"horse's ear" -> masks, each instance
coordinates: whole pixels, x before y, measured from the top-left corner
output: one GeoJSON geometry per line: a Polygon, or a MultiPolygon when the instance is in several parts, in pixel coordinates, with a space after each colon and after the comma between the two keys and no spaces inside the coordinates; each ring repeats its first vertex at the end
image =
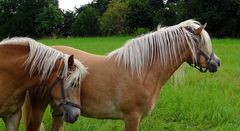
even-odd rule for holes
{"type": "Polygon", "coordinates": [[[73,67],[74,65],[74,55],[71,55],[68,59],[68,67],[73,67]]]}
{"type": "Polygon", "coordinates": [[[207,25],[207,22],[203,25],[203,28],[204,30],[207,25]]]}
{"type": "Polygon", "coordinates": [[[207,23],[205,23],[205,24],[196,29],[195,32],[196,35],[200,35],[202,31],[207,25],[207,23]]]}

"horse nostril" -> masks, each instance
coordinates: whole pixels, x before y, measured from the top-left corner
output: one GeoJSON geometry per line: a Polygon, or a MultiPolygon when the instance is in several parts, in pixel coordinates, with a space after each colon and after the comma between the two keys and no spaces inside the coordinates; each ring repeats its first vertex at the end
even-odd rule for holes
{"type": "Polygon", "coordinates": [[[78,119],[79,115],[79,114],[75,116],[75,121],[78,119]]]}
{"type": "Polygon", "coordinates": [[[220,60],[217,61],[218,67],[220,67],[221,63],[220,65],[220,60]]]}

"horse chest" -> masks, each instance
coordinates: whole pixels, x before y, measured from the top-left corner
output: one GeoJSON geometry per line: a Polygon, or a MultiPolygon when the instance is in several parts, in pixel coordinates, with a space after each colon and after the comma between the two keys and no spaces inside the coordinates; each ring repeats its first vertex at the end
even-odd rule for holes
{"type": "Polygon", "coordinates": [[[0,112],[0,116],[5,116],[9,114],[11,114],[17,111],[21,106],[13,105],[11,106],[5,106],[2,108],[1,108],[0,112]]]}
{"type": "Polygon", "coordinates": [[[142,114],[145,116],[152,112],[152,110],[153,110],[155,106],[159,95],[159,91],[155,92],[155,93],[150,96],[152,97],[149,97],[149,100],[146,104],[145,112],[142,114]]]}

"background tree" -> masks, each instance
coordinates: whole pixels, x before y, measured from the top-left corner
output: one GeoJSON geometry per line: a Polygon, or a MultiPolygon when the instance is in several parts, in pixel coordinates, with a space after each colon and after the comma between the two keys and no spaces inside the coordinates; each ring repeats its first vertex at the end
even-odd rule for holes
{"type": "Polygon", "coordinates": [[[1,32],[0,35],[3,39],[3,37],[12,36],[21,36],[36,35],[36,33],[34,27],[35,23],[34,21],[35,17],[38,12],[38,11],[36,8],[37,4],[30,0],[23,1],[17,0],[12,0],[10,1],[0,1],[0,28],[1,32]]]}
{"type": "Polygon", "coordinates": [[[102,33],[106,35],[111,35],[124,34],[128,32],[128,29],[126,24],[128,8],[127,4],[123,2],[121,2],[117,0],[112,0],[109,5],[108,8],[100,18],[99,21],[100,28],[102,33]]]}
{"type": "Polygon", "coordinates": [[[72,32],[72,28],[73,28],[72,26],[75,20],[76,15],[73,11],[67,10],[62,12],[63,17],[64,21],[63,19],[63,24],[61,26],[60,31],[62,36],[69,36],[73,35],[72,32]]]}
{"type": "Polygon", "coordinates": [[[208,22],[207,30],[209,31],[212,36],[219,37],[229,36],[236,37],[240,37],[240,28],[237,23],[240,23],[240,4],[239,0],[182,0],[177,3],[178,13],[178,22],[188,19],[193,18],[202,22],[208,22]]]}
{"type": "Polygon", "coordinates": [[[163,0],[149,0],[150,5],[152,8],[152,10],[158,10],[163,7],[164,7],[164,3],[163,0]]]}
{"type": "Polygon", "coordinates": [[[101,17],[103,13],[107,10],[109,2],[111,1],[109,0],[93,0],[92,4],[91,4],[93,8],[95,8],[98,12],[101,17]]]}
{"type": "Polygon", "coordinates": [[[151,9],[150,2],[147,0],[127,0],[128,6],[127,22],[128,26],[132,29],[132,31],[138,28],[148,28],[152,29],[153,27],[153,14],[154,14],[152,10],[151,9]]]}
{"type": "Polygon", "coordinates": [[[57,7],[52,4],[50,4],[46,7],[44,7],[42,12],[38,14],[35,21],[36,21],[36,30],[38,34],[38,35],[43,36],[52,36],[59,32],[60,25],[63,23],[63,18],[61,14],[61,12],[57,7]]]}
{"type": "Polygon", "coordinates": [[[0,24],[1,22],[0,27],[0,38],[7,37],[8,35],[12,35],[8,33],[10,33],[12,29],[8,27],[12,27],[10,26],[15,24],[11,23],[10,22],[14,14],[14,12],[16,9],[16,7],[14,3],[8,2],[0,1],[0,24]]]}
{"type": "Polygon", "coordinates": [[[161,5],[162,6],[157,9],[156,8],[154,13],[155,13],[153,22],[155,27],[159,24],[163,25],[164,26],[169,26],[173,25],[177,23],[177,0],[169,0],[167,1],[161,5]]]}
{"type": "Polygon", "coordinates": [[[157,11],[156,12],[154,19],[154,25],[156,28],[158,24],[162,25],[163,26],[170,26],[175,24],[176,22],[176,11],[174,7],[170,6],[163,8],[157,11]]]}
{"type": "Polygon", "coordinates": [[[94,36],[99,34],[106,35],[114,35],[130,33],[139,34],[156,28],[158,24],[170,26],[191,18],[195,19],[201,22],[201,23],[208,22],[207,29],[211,36],[218,37],[240,37],[240,4],[239,0],[93,0],[92,3],[82,6],[74,11],[66,11],[61,12],[58,6],[58,0],[0,0],[0,38],[5,38],[9,36],[25,36],[34,37],[49,36],[56,34],[66,36],[72,35],[79,36],[94,36]]]}
{"type": "Polygon", "coordinates": [[[58,7],[58,0],[3,0],[1,1],[0,2],[0,38],[5,38],[9,36],[11,37],[16,36],[22,36],[37,37],[39,33],[37,32],[36,19],[39,14],[42,13],[44,7],[46,7],[50,4],[54,5],[57,9],[58,7]]]}
{"type": "Polygon", "coordinates": [[[87,8],[83,8],[85,9],[83,10],[77,15],[72,27],[72,29],[73,35],[78,36],[94,36],[98,34],[98,26],[97,22],[98,16],[97,12],[94,8],[90,7],[85,7],[87,8]]]}

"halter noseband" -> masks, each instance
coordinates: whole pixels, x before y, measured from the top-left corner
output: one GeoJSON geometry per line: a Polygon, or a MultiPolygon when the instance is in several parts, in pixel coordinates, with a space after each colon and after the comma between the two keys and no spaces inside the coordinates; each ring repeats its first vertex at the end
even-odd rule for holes
{"type": "Polygon", "coordinates": [[[195,68],[201,72],[207,72],[209,64],[211,60],[211,56],[214,54],[212,52],[210,56],[208,55],[203,51],[199,48],[197,48],[200,52],[201,53],[197,56],[197,60],[201,54],[204,58],[205,58],[207,62],[206,61],[207,67],[200,67],[198,66],[199,64],[198,60],[196,61],[192,64],[193,63],[188,63],[190,66],[195,68]]]}
{"type": "Polygon", "coordinates": [[[58,110],[59,110],[58,112],[54,111],[52,111],[52,115],[53,117],[58,116],[62,116],[63,114],[61,110],[60,112],[60,108],[61,107],[64,105],[67,105],[75,107],[80,109],[82,107],[79,105],[74,103],[67,100],[66,101],[64,86],[64,76],[63,74],[64,70],[64,66],[62,66],[61,70],[57,77],[53,82],[50,87],[50,92],[51,92],[54,86],[59,82],[60,82],[61,92],[61,97],[60,104],[56,106],[53,107],[56,108],[58,110]]]}

